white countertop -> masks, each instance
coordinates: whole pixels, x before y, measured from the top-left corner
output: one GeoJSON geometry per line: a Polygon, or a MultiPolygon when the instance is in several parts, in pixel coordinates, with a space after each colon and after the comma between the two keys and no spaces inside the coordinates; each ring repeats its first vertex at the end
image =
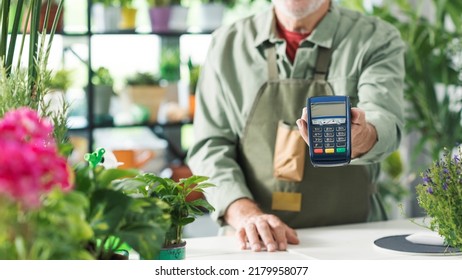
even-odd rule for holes
{"type": "MultiPolygon", "coordinates": [[[[431,255],[415,254],[386,250],[373,245],[375,240],[385,236],[411,234],[425,229],[408,220],[391,220],[391,221],[312,228],[296,230],[301,241],[299,245],[289,245],[288,250],[283,252],[253,252],[249,250],[240,250],[235,235],[186,239],[187,243],[186,252],[186,258],[193,260],[289,260],[296,259],[300,260],[307,259],[346,260],[371,259],[393,260],[408,259],[414,260],[445,259],[462,259],[462,255],[431,255]]],[[[416,221],[421,224],[422,219],[416,221]]]]}

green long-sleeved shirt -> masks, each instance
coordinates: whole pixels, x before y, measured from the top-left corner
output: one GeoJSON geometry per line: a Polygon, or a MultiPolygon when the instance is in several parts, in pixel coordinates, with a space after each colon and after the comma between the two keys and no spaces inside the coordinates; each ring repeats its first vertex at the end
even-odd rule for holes
{"type": "Polygon", "coordinates": [[[267,80],[267,67],[264,49],[265,44],[276,44],[277,60],[280,78],[303,79],[311,78],[316,58],[315,45],[334,49],[328,75],[328,79],[336,95],[349,95],[354,105],[366,111],[366,120],[375,127],[378,135],[378,141],[368,153],[359,158],[353,160],[351,164],[365,164],[377,162],[383,159],[398,147],[403,123],[403,113],[404,45],[397,30],[380,19],[365,16],[332,4],[329,11],[307,38],[301,42],[292,65],[285,53],[286,42],[278,37],[275,27],[273,8],[219,29],[213,35],[206,61],[203,66],[196,95],[197,102],[194,123],[195,141],[188,154],[188,164],[194,173],[207,176],[218,186],[207,190],[206,197],[217,210],[211,215],[215,218],[222,217],[230,203],[242,197],[252,198],[236,156],[236,149],[258,90],[267,80]]]}

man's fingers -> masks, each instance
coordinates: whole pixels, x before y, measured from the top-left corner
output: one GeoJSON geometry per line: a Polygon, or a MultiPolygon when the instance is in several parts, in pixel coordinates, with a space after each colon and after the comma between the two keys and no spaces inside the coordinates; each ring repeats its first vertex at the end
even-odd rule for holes
{"type": "Polygon", "coordinates": [[[307,128],[307,124],[304,120],[300,119],[299,118],[296,122],[297,125],[299,129],[299,131],[302,137],[307,144],[309,143],[308,138],[307,128]]]}
{"type": "Polygon", "coordinates": [[[243,250],[247,248],[247,240],[245,228],[240,228],[236,233],[236,237],[238,238],[240,245],[241,249],[243,250]]]}
{"type": "Polygon", "coordinates": [[[256,226],[254,223],[250,223],[245,226],[245,230],[248,241],[249,241],[250,247],[253,251],[257,251],[256,252],[261,250],[261,245],[258,231],[257,230],[256,226]]]}
{"type": "Polygon", "coordinates": [[[295,230],[291,228],[287,227],[286,231],[287,240],[289,244],[299,244],[299,242],[300,242],[297,234],[295,230]]]}
{"type": "Polygon", "coordinates": [[[305,106],[302,111],[302,115],[301,118],[296,121],[297,126],[302,137],[307,144],[309,144],[309,140],[307,130],[307,110],[305,106]]]}
{"type": "Polygon", "coordinates": [[[267,251],[272,252],[276,251],[277,247],[272,233],[270,227],[266,221],[264,220],[260,220],[256,225],[259,234],[261,238],[267,249],[267,251]]]}
{"type": "Polygon", "coordinates": [[[360,124],[365,123],[365,115],[364,111],[358,108],[351,108],[351,122],[354,124],[360,124]]]}

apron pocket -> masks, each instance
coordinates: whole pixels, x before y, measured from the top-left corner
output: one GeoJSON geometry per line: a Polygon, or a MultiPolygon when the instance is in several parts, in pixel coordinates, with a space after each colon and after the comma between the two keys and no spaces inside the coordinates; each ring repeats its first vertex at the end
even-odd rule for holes
{"type": "Polygon", "coordinates": [[[302,181],[304,173],[304,169],[306,150],[306,144],[300,134],[296,126],[294,130],[291,125],[280,121],[278,125],[274,154],[273,169],[273,173],[274,177],[280,180],[298,182],[302,181]]]}

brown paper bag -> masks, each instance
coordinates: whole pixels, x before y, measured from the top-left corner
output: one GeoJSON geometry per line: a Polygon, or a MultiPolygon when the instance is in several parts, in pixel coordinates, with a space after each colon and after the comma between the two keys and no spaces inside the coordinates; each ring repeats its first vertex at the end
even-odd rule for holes
{"type": "Polygon", "coordinates": [[[306,150],[306,144],[300,134],[297,126],[294,127],[281,121],[279,121],[275,145],[273,174],[276,179],[290,181],[299,182],[303,179],[306,150]]]}

